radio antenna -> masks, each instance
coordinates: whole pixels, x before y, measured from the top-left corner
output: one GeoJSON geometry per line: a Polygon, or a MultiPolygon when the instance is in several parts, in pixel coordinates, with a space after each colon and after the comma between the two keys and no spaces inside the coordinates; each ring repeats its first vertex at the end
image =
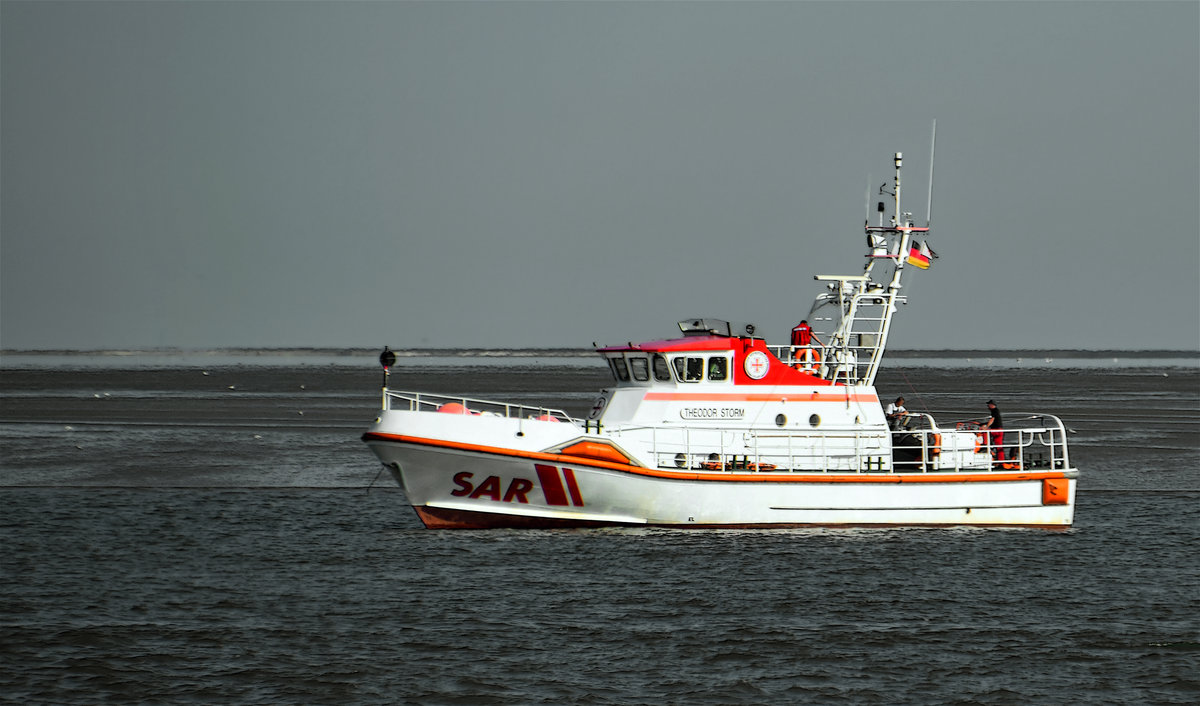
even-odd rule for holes
{"type": "Polygon", "coordinates": [[[864,196],[864,206],[866,217],[865,221],[869,226],[870,218],[870,202],[872,178],[868,172],[867,183],[867,187],[864,196]]]}
{"type": "Polygon", "coordinates": [[[927,210],[927,228],[930,227],[932,218],[932,200],[934,177],[934,161],[936,142],[936,119],[934,119],[932,129],[931,146],[930,169],[927,210]]]}

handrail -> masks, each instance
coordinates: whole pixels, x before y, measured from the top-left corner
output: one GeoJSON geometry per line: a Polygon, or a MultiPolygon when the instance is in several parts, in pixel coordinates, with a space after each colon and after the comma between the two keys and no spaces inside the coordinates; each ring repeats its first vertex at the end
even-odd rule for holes
{"type": "Polygon", "coordinates": [[[1007,413],[1005,427],[995,430],[981,426],[989,417],[962,420],[954,423],[956,429],[965,429],[984,437],[982,441],[984,448],[1002,465],[1013,466],[1014,459],[1020,469],[1026,468],[1026,449],[1044,449],[1050,456],[1033,455],[1033,461],[1038,467],[1071,468],[1067,441],[1067,430],[1060,418],[1051,414],[1025,412],[1007,413]],[[993,435],[998,433],[1001,443],[995,445],[993,435]],[[1009,442],[1009,434],[1016,434],[1016,440],[1009,442]],[[1037,422],[1037,426],[1026,423],[1037,422]]]}
{"type": "Polygon", "coordinates": [[[939,428],[930,414],[910,414],[919,424],[896,430],[827,427],[821,430],[767,430],[749,427],[714,429],[681,425],[661,426],[644,425],[607,427],[606,433],[617,439],[630,434],[646,444],[658,467],[715,472],[759,471],[788,472],[920,473],[968,471],[979,472],[1070,468],[1065,433],[1061,421],[1051,415],[1035,415],[1014,422],[1044,419],[1052,423],[1041,427],[1009,426],[1002,445],[991,445],[992,438],[977,439],[977,431],[939,428]]]}
{"type": "Polygon", "coordinates": [[[517,419],[540,419],[546,421],[553,420],[582,425],[582,420],[572,418],[563,410],[539,406],[531,406],[464,397],[440,395],[429,393],[384,390],[384,410],[406,409],[410,411],[425,411],[471,415],[486,415],[517,419]],[[448,409],[447,405],[458,405],[448,409]]]}

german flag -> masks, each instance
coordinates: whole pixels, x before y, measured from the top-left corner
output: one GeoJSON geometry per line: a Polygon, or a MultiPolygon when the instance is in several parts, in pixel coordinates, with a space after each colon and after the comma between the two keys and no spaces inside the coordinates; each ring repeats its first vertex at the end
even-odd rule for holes
{"type": "Polygon", "coordinates": [[[908,264],[915,266],[921,269],[929,269],[932,259],[937,257],[928,247],[923,240],[919,245],[914,241],[911,245],[910,252],[906,260],[908,264]]]}

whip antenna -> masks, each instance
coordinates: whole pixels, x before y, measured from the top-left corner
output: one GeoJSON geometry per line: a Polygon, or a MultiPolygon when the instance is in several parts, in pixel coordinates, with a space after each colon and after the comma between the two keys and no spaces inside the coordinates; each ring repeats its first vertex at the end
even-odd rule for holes
{"type": "Polygon", "coordinates": [[[864,198],[864,207],[866,215],[865,221],[869,226],[870,216],[870,206],[871,188],[872,180],[870,175],[868,172],[867,186],[864,198]]]}
{"type": "Polygon", "coordinates": [[[927,210],[927,228],[931,226],[932,212],[932,200],[934,173],[934,159],[936,143],[936,118],[933,122],[931,142],[931,147],[930,170],[928,195],[927,210]]]}

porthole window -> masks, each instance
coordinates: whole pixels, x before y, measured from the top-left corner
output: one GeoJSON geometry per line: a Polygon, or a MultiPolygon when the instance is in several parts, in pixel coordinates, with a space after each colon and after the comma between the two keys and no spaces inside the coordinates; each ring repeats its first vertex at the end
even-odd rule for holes
{"type": "Polygon", "coordinates": [[[812,414],[809,418],[809,422],[810,426],[815,427],[819,426],[821,420],[818,414],[812,414]]]}
{"type": "Polygon", "coordinates": [[[787,417],[781,413],[776,415],[775,420],[775,424],[780,427],[784,427],[787,422],[787,417]]]}
{"type": "Polygon", "coordinates": [[[629,361],[632,372],[633,379],[637,381],[642,382],[649,380],[649,369],[647,359],[643,357],[633,357],[629,361]]]}

